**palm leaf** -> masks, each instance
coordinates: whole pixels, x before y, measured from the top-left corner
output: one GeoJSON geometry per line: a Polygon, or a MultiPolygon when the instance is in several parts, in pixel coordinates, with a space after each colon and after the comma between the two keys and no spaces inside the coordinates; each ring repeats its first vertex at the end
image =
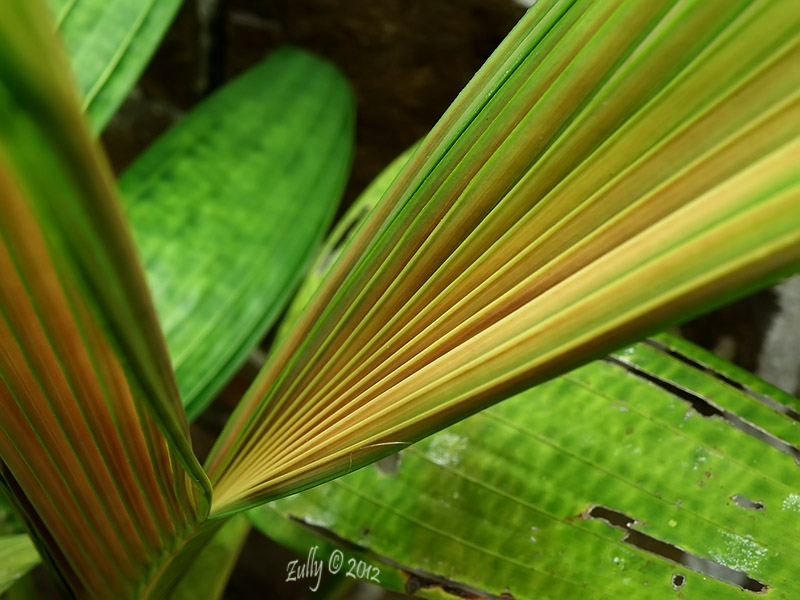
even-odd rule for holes
{"type": "Polygon", "coordinates": [[[101,597],[134,597],[154,574],[153,565],[161,565],[207,515],[210,492],[208,481],[192,453],[187,426],[161,332],[116,198],[112,179],[83,121],[50,26],[40,3],[4,2],[0,8],[0,214],[0,375],[0,455],[3,461],[2,476],[34,535],[40,551],[75,595],[101,597]]]}
{"type": "Polygon", "coordinates": [[[422,144],[345,252],[244,399],[207,462],[215,490],[213,514],[220,515],[305,488],[363,465],[486,406],[664,326],[752,290],[797,269],[800,259],[800,227],[798,167],[800,15],[792,2],[570,2],[554,0],[537,2],[422,144]]]}
{"type": "Polygon", "coordinates": [[[768,596],[792,598],[800,594],[797,572],[800,541],[793,535],[800,507],[796,458],[800,455],[800,401],[676,337],[659,336],[576,370],[479,413],[376,465],[300,494],[271,503],[247,513],[260,530],[301,553],[318,544],[317,558],[327,563],[336,549],[381,570],[378,579],[386,587],[425,597],[441,597],[443,587],[467,597],[532,599],[613,598],[662,599],[678,592],[692,598],[740,598],[769,590],[768,596]]]}

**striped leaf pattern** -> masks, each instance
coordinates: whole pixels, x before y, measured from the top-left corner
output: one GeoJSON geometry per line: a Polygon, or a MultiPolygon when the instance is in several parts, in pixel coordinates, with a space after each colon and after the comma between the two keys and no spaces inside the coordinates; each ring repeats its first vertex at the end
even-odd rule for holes
{"type": "Polygon", "coordinates": [[[794,271],[800,263],[800,139],[800,35],[800,14],[791,0],[714,2],[673,0],[646,2],[538,1],[426,139],[347,249],[244,399],[207,463],[215,489],[213,513],[221,515],[307,487],[381,457],[473,412],[641,336],[794,271]]]}
{"type": "Polygon", "coordinates": [[[10,2],[0,7],[0,246],[0,450],[3,480],[34,533],[41,554],[58,570],[66,587],[76,596],[127,598],[141,596],[143,583],[158,575],[160,565],[190,537],[208,513],[211,488],[192,451],[186,422],[160,329],[115,196],[112,178],[87,130],[43,11],[38,3],[10,2]],[[42,53],[57,60],[41,61],[42,53]]]}
{"type": "Polygon", "coordinates": [[[258,529],[304,556],[312,546],[320,546],[315,558],[326,562],[336,549],[380,569],[380,585],[425,598],[444,598],[442,587],[467,597],[522,600],[607,599],[665,600],[682,594],[688,599],[794,598],[800,595],[798,564],[800,537],[793,535],[799,516],[800,401],[680,339],[663,334],[567,373],[476,414],[377,464],[302,493],[270,503],[247,513],[258,529]],[[620,513],[634,522],[621,527],[620,513]]]}

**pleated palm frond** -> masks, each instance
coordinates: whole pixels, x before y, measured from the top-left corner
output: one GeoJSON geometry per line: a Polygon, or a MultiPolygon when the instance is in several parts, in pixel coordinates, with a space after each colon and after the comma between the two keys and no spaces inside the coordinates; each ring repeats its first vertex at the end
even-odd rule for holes
{"type": "Polygon", "coordinates": [[[62,582],[73,595],[109,598],[144,597],[146,581],[157,581],[160,569],[204,521],[210,505],[210,484],[192,452],[187,423],[153,307],[117,201],[113,179],[86,126],[47,16],[38,1],[0,4],[0,274],[0,473],[35,537],[39,551],[62,577],[62,582]]]}
{"type": "Polygon", "coordinates": [[[308,487],[379,458],[488,405],[656,330],[764,285],[799,268],[800,253],[800,11],[792,0],[719,2],[659,0],[651,2],[539,0],[535,4],[424,141],[351,242],[247,394],[212,453],[208,466],[215,491],[212,514],[221,515],[308,487]]]}

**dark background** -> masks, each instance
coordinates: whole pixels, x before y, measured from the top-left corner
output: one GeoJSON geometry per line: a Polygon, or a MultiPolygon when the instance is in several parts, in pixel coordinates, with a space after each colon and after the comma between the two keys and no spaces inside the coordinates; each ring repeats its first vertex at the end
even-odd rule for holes
{"type": "MultiPolygon", "coordinates": [[[[260,61],[279,45],[289,43],[315,52],[336,64],[352,84],[357,104],[357,143],[353,169],[342,206],[342,212],[379,171],[403,150],[425,135],[478,68],[521,16],[525,8],[510,0],[187,0],[138,86],[101,138],[117,171],[121,171],[148,145],[196,104],[227,81],[260,61]]],[[[708,348],[723,348],[725,357],[752,371],[756,369],[766,330],[777,308],[775,293],[768,290],[687,324],[680,333],[708,348]]],[[[302,584],[285,583],[286,564],[296,556],[253,532],[229,584],[227,599],[317,598],[302,584]]],[[[196,425],[192,433],[201,453],[211,443],[232,405],[246,386],[252,374],[244,370],[196,425]]],[[[367,600],[400,597],[365,585],[344,592],[343,598],[367,600]]]]}

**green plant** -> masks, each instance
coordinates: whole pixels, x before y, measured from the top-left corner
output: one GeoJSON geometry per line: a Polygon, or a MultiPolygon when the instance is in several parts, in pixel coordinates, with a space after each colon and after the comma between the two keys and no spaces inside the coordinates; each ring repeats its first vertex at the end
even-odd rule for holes
{"type": "MultiPolygon", "coordinates": [[[[345,84],[331,67],[298,51],[285,50],[216,95],[147,152],[118,182],[155,301],[155,309],[107,169],[84,123],[42,9],[35,3],[7,2],[0,9],[0,186],[2,393],[2,477],[40,552],[68,593],[81,597],[159,597],[199,583],[192,576],[212,535],[222,548],[235,548],[244,528],[231,515],[273,500],[250,518],[277,539],[304,544],[310,531],[359,544],[349,549],[385,566],[385,584],[411,592],[438,587],[468,595],[567,597],[579,594],[593,572],[567,561],[568,575],[518,562],[544,525],[527,522],[534,515],[554,525],[549,543],[616,553],[655,580],[670,573],[669,554],[646,563],[604,520],[636,539],[638,518],[662,544],[680,526],[680,551],[695,555],[689,569],[714,558],[724,572],[696,582],[698,593],[733,597],[745,590],[797,591],[789,559],[797,544],[783,533],[796,522],[792,486],[797,434],[796,401],[668,336],[621,352],[531,391],[525,390],[665,326],[798,270],[800,251],[798,197],[797,10],[788,2],[540,2],[533,7],[417,150],[363,200],[375,206],[334,260],[327,251],[262,372],[239,405],[203,469],[191,451],[186,415],[198,415],[276,317],[329,223],[349,163],[352,111],[345,84]],[[508,546],[491,527],[470,543],[453,535],[464,508],[452,494],[470,483],[492,498],[492,507],[529,528],[508,546]],[[515,393],[521,395],[403,452],[402,478],[365,469],[296,497],[287,497],[384,457],[515,393]],[[690,451],[714,485],[715,495],[678,492],[668,481],[690,451]],[[669,441],[675,456],[660,473],[613,441],[634,432],[640,454],[669,441]],[[596,421],[586,437],[565,425],[563,403],[577,396],[596,421]],[[783,507],[760,516],[757,529],[733,495],[783,507]],[[450,541],[446,560],[426,554],[425,530],[450,541]],[[687,403],[673,389],[694,390],[693,407],[716,420],[683,420],[687,403]],[[538,498],[524,485],[538,456],[546,461],[538,498]],[[384,517],[358,533],[358,515],[379,507],[384,517]],[[488,550],[491,566],[468,565],[470,546],[488,550]],[[727,546],[714,557],[704,532],[711,528],[727,546]],[[728,500],[730,527],[718,521],[718,499],[728,500]],[[748,457],[729,464],[719,456],[733,447],[748,457]],[[271,213],[261,215],[257,203],[267,189],[271,213]],[[403,518],[420,528],[401,540],[403,518]],[[368,492],[379,487],[394,500],[382,503],[368,492]],[[513,435],[516,453],[502,446],[513,435]],[[166,244],[175,230],[183,243],[166,244]],[[632,402],[622,412],[613,399],[632,402]]],[[[122,27],[127,42],[83,89],[96,129],[107,119],[137,71],[113,65],[142,64],[178,3],[165,3],[161,18],[152,13],[122,27]]],[[[642,582],[612,571],[596,571],[598,595],[616,597],[642,582]]],[[[115,12],[101,0],[74,6],[115,12]]]]}

